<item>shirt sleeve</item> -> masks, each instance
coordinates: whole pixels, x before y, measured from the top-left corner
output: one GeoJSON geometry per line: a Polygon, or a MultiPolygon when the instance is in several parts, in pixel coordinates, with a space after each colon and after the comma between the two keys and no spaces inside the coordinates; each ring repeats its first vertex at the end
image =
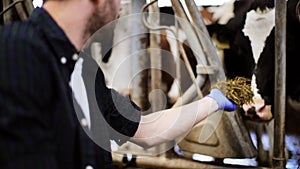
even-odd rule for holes
{"type": "Polygon", "coordinates": [[[127,141],[131,137],[135,134],[139,125],[141,114],[140,108],[133,102],[131,101],[129,97],[124,96],[118,93],[116,90],[108,88],[105,83],[104,73],[99,68],[96,74],[95,87],[96,99],[100,110],[108,126],[105,126],[108,128],[109,134],[110,139],[114,140],[120,145],[127,141]]]}

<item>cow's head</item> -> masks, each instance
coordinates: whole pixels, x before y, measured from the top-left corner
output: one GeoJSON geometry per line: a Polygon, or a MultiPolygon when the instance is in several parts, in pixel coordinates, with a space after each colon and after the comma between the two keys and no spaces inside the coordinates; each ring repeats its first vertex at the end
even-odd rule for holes
{"type": "Polygon", "coordinates": [[[244,104],[242,107],[242,114],[244,115],[245,119],[249,119],[255,121],[268,121],[272,119],[273,117],[273,115],[271,105],[266,105],[264,100],[262,99],[255,99],[254,98],[253,103],[248,104],[244,104]]]}

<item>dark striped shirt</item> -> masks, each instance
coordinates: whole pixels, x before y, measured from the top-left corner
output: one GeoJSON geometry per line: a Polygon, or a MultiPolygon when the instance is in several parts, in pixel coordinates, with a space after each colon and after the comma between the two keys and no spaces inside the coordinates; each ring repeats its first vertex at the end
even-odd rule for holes
{"type": "MultiPolygon", "coordinates": [[[[87,165],[92,165],[96,168],[110,168],[111,164],[111,156],[109,152],[95,145],[83,130],[78,121],[75,113],[73,104],[72,91],[69,85],[70,77],[77,59],[71,57],[77,52],[61,28],[55,22],[46,11],[41,8],[36,8],[28,20],[21,22],[17,22],[0,27],[0,168],[3,169],[75,169],[83,168],[87,165]]],[[[106,87],[104,81],[103,73],[98,70],[97,77],[96,94],[99,107],[106,120],[114,129],[123,134],[129,136],[133,136],[137,128],[140,115],[139,111],[132,107],[130,103],[124,104],[127,100],[118,94],[113,90],[106,87]],[[122,116],[118,110],[126,112],[125,116],[132,116],[130,121],[122,116]],[[116,100],[121,103],[121,110],[116,104],[112,99],[116,100]]],[[[104,134],[105,144],[109,145],[109,139],[114,139],[122,143],[127,139],[115,138],[116,134],[108,136],[104,134]]],[[[100,131],[104,132],[108,131],[107,126],[102,126],[100,131]]],[[[89,69],[89,65],[84,68],[88,73],[89,69]]]]}

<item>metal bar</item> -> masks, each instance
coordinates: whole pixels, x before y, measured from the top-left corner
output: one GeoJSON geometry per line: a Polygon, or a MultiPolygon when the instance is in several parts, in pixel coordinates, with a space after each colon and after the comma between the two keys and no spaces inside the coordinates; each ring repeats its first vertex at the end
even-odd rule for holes
{"type": "MultiPolygon", "coordinates": [[[[216,164],[217,165],[206,163],[202,163],[188,159],[182,158],[170,153],[166,154],[171,157],[160,156],[156,156],[152,157],[153,156],[147,156],[139,158],[136,158],[135,163],[138,169],[139,168],[151,168],[170,169],[204,169],[202,168],[209,169],[232,169],[232,167],[221,166],[216,164]]],[[[120,154],[112,153],[112,157],[116,165],[121,166],[119,167],[124,167],[125,164],[122,161],[123,156],[118,155],[120,154]]]]}
{"type": "Polygon", "coordinates": [[[30,16],[34,9],[34,7],[32,1],[33,0],[25,0],[23,4],[24,4],[27,15],[30,16]]]}
{"type": "Polygon", "coordinates": [[[1,17],[3,14],[3,19],[4,23],[8,23],[12,21],[13,19],[13,14],[12,10],[9,10],[17,4],[21,2],[23,2],[23,0],[19,0],[14,2],[11,4],[10,5],[10,0],[3,0],[2,2],[3,6],[3,10],[0,14],[1,17]]]}
{"type": "Polygon", "coordinates": [[[28,17],[27,12],[23,5],[23,3],[19,3],[15,5],[15,8],[17,12],[20,19],[20,20],[24,20],[28,17]]]}
{"type": "Polygon", "coordinates": [[[182,56],[184,61],[189,74],[191,79],[192,79],[193,84],[194,84],[198,95],[198,99],[204,98],[203,97],[203,95],[196,81],[196,77],[194,76],[193,71],[187,56],[184,49],[182,44],[179,45],[180,52],[182,56]]]}
{"type": "Polygon", "coordinates": [[[12,2],[14,3],[9,4],[9,1],[3,0],[2,4],[3,8],[3,9],[0,13],[0,17],[2,15],[13,7],[19,3],[25,1],[23,0],[19,0],[12,2]]]}
{"type": "MultiPolygon", "coordinates": [[[[152,96],[150,101],[151,103],[152,111],[158,111],[162,109],[163,105],[160,105],[163,103],[161,94],[159,92],[155,92],[156,89],[161,89],[162,73],[161,74],[162,65],[162,61],[160,47],[160,31],[158,30],[150,30],[150,50],[151,74],[151,92],[152,92],[151,96],[152,96]]],[[[149,7],[149,22],[153,25],[158,25],[160,24],[159,11],[158,5],[156,0],[152,0],[150,1],[155,1],[155,3],[149,7]]]]}
{"type": "Polygon", "coordinates": [[[135,77],[132,82],[133,88],[131,95],[132,100],[144,109],[148,106],[148,81],[147,83],[148,76],[145,70],[147,69],[147,64],[149,61],[149,59],[146,52],[148,37],[147,32],[148,34],[148,29],[146,28],[142,22],[141,17],[140,11],[143,5],[146,4],[146,0],[132,0],[131,5],[131,10],[132,14],[135,14],[130,18],[132,19],[131,23],[127,23],[129,24],[128,27],[132,30],[131,34],[134,34],[131,39],[131,50],[130,48],[131,52],[135,54],[132,61],[132,66],[131,71],[132,69],[133,74],[137,74],[135,77]],[[138,74],[136,73],[141,71],[142,72],[138,74]]]}
{"type": "Polygon", "coordinates": [[[274,111],[275,109],[274,116],[274,143],[273,168],[285,168],[286,161],[284,152],[285,144],[285,123],[286,101],[286,83],[285,85],[286,79],[286,9],[286,0],[275,0],[275,88],[274,111]]]}
{"type": "MultiPolygon", "coordinates": [[[[184,105],[193,101],[193,99],[197,97],[197,92],[196,92],[197,90],[195,86],[196,85],[191,85],[182,96],[178,98],[176,102],[173,106],[174,107],[178,107],[184,105]]],[[[196,79],[196,82],[199,87],[203,86],[205,84],[206,78],[204,76],[200,76],[198,75],[196,79]]]]}
{"type": "MultiPolygon", "coordinates": [[[[178,48],[174,54],[174,58],[178,58],[179,57],[178,50],[180,50],[179,54],[180,53],[181,53],[184,59],[184,62],[187,67],[188,71],[190,75],[193,74],[192,69],[186,56],[182,46],[182,42],[178,43],[177,40],[178,34],[178,21],[177,19],[175,23],[176,25],[176,30],[172,30],[170,27],[166,26],[154,26],[149,23],[148,23],[147,19],[143,16],[143,18],[142,18],[144,23],[150,30],[154,31],[163,30],[170,31],[176,38],[177,48],[178,48]]],[[[180,83],[180,63],[179,59],[175,59],[176,63],[176,70],[177,78],[178,82],[180,83]]],[[[147,8],[157,2],[157,0],[155,0],[151,2],[143,7],[142,12],[143,13],[145,13],[147,8]]],[[[199,99],[203,97],[202,92],[201,92],[199,87],[197,86],[195,86],[197,90],[198,95],[199,99]]],[[[194,85],[197,85],[194,75],[192,75],[191,78],[192,82],[193,80],[194,85]]],[[[181,85],[179,83],[179,86],[181,85]]]]}
{"type": "MultiPolygon", "coordinates": [[[[164,103],[162,94],[164,94],[162,90],[162,58],[160,44],[161,41],[160,36],[161,35],[160,30],[150,30],[150,48],[149,53],[150,51],[151,75],[151,92],[149,95],[152,97],[149,97],[151,105],[152,111],[155,112],[164,109],[166,102],[164,103]]],[[[150,6],[149,9],[149,22],[153,25],[160,25],[160,18],[159,9],[158,5],[157,0],[149,0],[156,2],[150,6]]],[[[155,147],[156,152],[160,152],[168,147],[168,144],[162,144],[155,147]]],[[[165,156],[164,152],[159,156],[165,156]]]]}
{"type": "Polygon", "coordinates": [[[172,7],[177,17],[176,18],[179,24],[181,29],[183,29],[186,34],[188,43],[192,50],[195,56],[198,63],[199,64],[207,65],[207,61],[204,54],[202,47],[198,38],[191,24],[190,23],[188,18],[184,10],[183,11],[183,7],[179,0],[172,0],[172,7]]]}
{"type": "MultiPolygon", "coordinates": [[[[208,62],[206,58],[201,44],[195,31],[188,18],[187,14],[179,0],[172,0],[172,7],[175,13],[176,19],[180,27],[185,33],[187,37],[188,44],[192,50],[195,57],[197,61],[198,65],[203,65],[207,66],[208,64],[208,62]]],[[[202,85],[195,88],[191,87],[191,89],[195,89],[195,91],[197,91],[199,97],[200,97],[204,94],[200,93],[199,95],[199,89],[196,88],[201,88],[203,84],[206,84],[204,82],[200,84],[202,85]]],[[[185,95],[181,97],[184,98],[185,98],[186,101],[195,98],[186,98],[192,95],[188,94],[183,94],[185,95]]],[[[199,76],[203,76],[204,77],[198,77],[196,78],[202,79],[206,79],[204,76],[207,76],[205,75],[197,75],[199,76]]],[[[197,81],[196,79],[196,82],[194,81],[195,84],[197,81]]]]}
{"type": "Polygon", "coordinates": [[[212,43],[211,39],[208,32],[201,15],[194,0],[185,0],[185,3],[189,11],[191,17],[192,23],[196,29],[199,39],[203,47],[204,54],[206,55],[208,59],[207,59],[214,68],[216,68],[216,73],[214,74],[215,78],[211,78],[210,80],[217,80],[212,83],[214,83],[218,81],[224,81],[225,79],[225,74],[222,66],[221,65],[220,61],[216,52],[216,49],[212,43]]]}
{"type": "Polygon", "coordinates": [[[21,20],[24,20],[29,17],[29,16],[32,12],[34,8],[31,0],[16,0],[9,4],[10,1],[7,1],[5,0],[1,3],[3,4],[3,8],[5,7],[5,9],[3,9],[4,10],[0,12],[0,16],[4,15],[4,23],[7,23],[13,21],[13,15],[12,11],[11,11],[14,6],[18,15],[21,20]]]}

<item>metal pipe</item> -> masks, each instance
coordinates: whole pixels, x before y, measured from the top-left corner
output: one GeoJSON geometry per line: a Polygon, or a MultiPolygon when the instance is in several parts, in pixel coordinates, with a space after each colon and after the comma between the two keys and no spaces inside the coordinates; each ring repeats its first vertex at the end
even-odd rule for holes
{"type": "MultiPolygon", "coordinates": [[[[172,108],[177,107],[184,105],[193,101],[193,99],[197,97],[197,94],[195,85],[191,85],[182,96],[178,98],[176,102],[173,106],[174,107],[172,108]]],[[[205,83],[206,79],[205,76],[202,76],[198,75],[196,79],[196,82],[199,87],[202,87],[205,83]]]]}
{"type": "MultiPolygon", "coordinates": [[[[161,71],[162,65],[162,61],[160,47],[160,31],[158,30],[150,30],[150,48],[149,52],[150,52],[151,73],[151,92],[158,89],[161,89],[162,74],[161,71]]],[[[148,15],[149,22],[155,25],[159,25],[160,24],[159,11],[157,0],[150,0],[156,3],[152,4],[149,8],[149,17],[148,15]]],[[[163,101],[163,99],[161,95],[157,92],[153,92],[151,100],[150,99],[152,110],[153,112],[161,110],[164,105],[162,105],[163,101]]]]}
{"type": "MultiPolygon", "coordinates": [[[[169,31],[176,37],[178,37],[176,32],[169,27],[167,26],[154,26],[149,23],[148,22],[145,16],[144,16],[146,12],[146,9],[158,1],[156,0],[154,0],[148,4],[145,5],[142,10],[143,15],[142,20],[143,18],[143,22],[147,28],[148,28],[152,31],[165,30],[169,31]]],[[[189,63],[189,62],[185,53],[182,45],[181,42],[179,43],[177,43],[179,49],[179,53],[181,53],[183,57],[184,61],[192,81],[194,85],[198,85],[197,84],[196,79],[193,74],[191,66],[189,63]]],[[[199,99],[203,97],[203,95],[199,87],[197,86],[195,86],[198,96],[199,99]]],[[[180,76],[180,72],[179,67],[180,64],[176,63],[177,65],[177,76],[180,76]]],[[[184,10],[181,10],[177,9],[177,11],[181,12],[180,16],[184,16],[185,15],[183,11],[184,10]]],[[[179,5],[178,0],[176,4],[176,1],[175,4],[179,7],[183,7],[179,5]]],[[[178,20],[176,20],[176,27],[177,26],[178,20]]],[[[180,78],[178,78],[177,79],[180,83],[180,78]]],[[[177,60],[179,59],[174,59],[177,60]]],[[[186,17],[185,19],[187,19],[186,17]]],[[[177,39],[179,38],[175,38],[177,39]]],[[[180,87],[180,84],[179,85],[180,87]]]]}
{"type": "Polygon", "coordinates": [[[25,9],[23,4],[21,3],[19,3],[15,5],[15,8],[17,12],[20,19],[20,20],[24,20],[30,15],[28,15],[26,10],[28,9],[25,9]]]}
{"type": "Polygon", "coordinates": [[[193,84],[194,84],[198,95],[198,99],[204,98],[203,97],[203,95],[198,85],[197,84],[196,79],[194,75],[193,71],[187,56],[184,49],[182,44],[180,44],[179,47],[180,52],[182,56],[187,69],[191,79],[192,79],[193,84]]]}
{"type": "Polygon", "coordinates": [[[197,30],[196,31],[198,35],[200,41],[203,47],[203,50],[205,55],[210,63],[210,65],[215,67],[216,68],[216,73],[214,74],[215,78],[211,78],[210,80],[217,80],[211,83],[215,83],[217,81],[224,81],[225,79],[225,74],[222,66],[221,65],[220,61],[216,52],[216,49],[212,43],[211,39],[208,32],[201,15],[194,0],[185,0],[185,3],[187,7],[191,17],[192,23],[197,30]]]}
{"type": "Polygon", "coordinates": [[[16,0],[18,1],[14,1],[14,2],[10,4],[6,1],[3,1],[3,9],[5,6],[5,10],[4,8],[3,11],[0,12],[0,16],[1,16],[13,7],[19,3],[23,2],[25,0],[16,0]]]}
{"type": "Polygon", "coordinates": [[[131,39],[131,49],[131,53],[135,54],[132,61],[132,65],[131,70],[133,74],[140,72],[140,73],[136,75],[132,82],[132,87],[133,89],[131,95],[131,99],[144,109],[149,106],[148,105],[148,87],[147,89],[148,83],[147,84],[148,75],[144,72],[146,71],[140,71],[148,68],[147,63],[149,62],[149,58],[147,56],[146,50],[147,46],[148,30],[144,25],[141,20],[141,16],[140,11],[143,5],[146,4],[146,0],[132,0],[131,5],[131,13],[134,14],[132,18],[131,22],[128,26],[131,30],[131,34],[134,34],[131,39]]]}
{"type": "Polygon", "coordinates": [[[24,7],[26,11],[28,17],[29,16],[30,16],[34,9],[34,7],[32,1],[33,0],[25,0],[23,4],[24,4],[24,7]]]}
{"type": "Polygon", "coordinates": [[[207,61],[205,57],[204,58],[204,53],[202,47],[198,38],[191,24],[190,23],[188,18],[184,10],[183,11],[183,7],[179,0],[172,0],[172,7],[174,11],[176,14],[178,22],[181,28],[182,29],[183,29],[186,34],[188,43],[191,48],[196,59],[198,64],[200,64],[207,65],[207,61]]]}
{"type": "Polygon", "coordinates": [[[274,149],[273,162],[273,168],[285,168],[286,161],[284,152],[285,144],[285,123],[286,101],[286,83],[285,85],[286,79],[286,0],[275,0],[275,88],[274,111],[275,109],[274,116],[274,144],[273,151],[274,149]]]}

